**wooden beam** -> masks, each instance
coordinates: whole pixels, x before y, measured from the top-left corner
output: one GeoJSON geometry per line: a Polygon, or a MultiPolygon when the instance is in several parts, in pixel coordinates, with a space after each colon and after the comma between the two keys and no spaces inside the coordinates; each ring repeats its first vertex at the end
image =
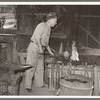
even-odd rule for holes
{"type": "Polygon", "coordinates": [[[46,13],[17,13],[17,15],[31,15],[42,16],[46,16],[48,14],[46,13]]]}
{"type": "Polygon", "coordinates": [[[80,15],[81,19],[83,17],[90,18],[88,17],[93,18],[100,18],[100,16],[98,15],[80,15]]]}
{"type": "Polygon", "coordinates": [[[79,27],[85,31],[97,44],[100,45],[99,39],[98,41],[93,35],[92,35],[90,31],[86,29],[81,25],[79,23],[79,27]]]}
{"type": "Polygon", "coordinates": [[[85,46],[82,50],[82,48],[78,48],[79,55],[91,55],[96,56],[100,56],[100,49],[85,48],[85,46]]]}
{"type": "Polygon", "coordinates": [[[16,36],[16,34],[4,34],[0,33],[0,36],[16,36]]]}

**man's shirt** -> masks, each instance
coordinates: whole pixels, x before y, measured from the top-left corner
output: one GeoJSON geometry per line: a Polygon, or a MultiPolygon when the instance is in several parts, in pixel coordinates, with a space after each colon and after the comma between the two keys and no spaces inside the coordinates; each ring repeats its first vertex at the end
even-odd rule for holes
{"type": "Polygon", "coordinates": [[[37,40],[40,39],[41,39],[41,42],[42,46],[48,46],[50,36],[51,28],[46,24],[48,23],[43,22],[39,24],[38,24],[31,38],[31,42],[32,41],[36,43],[37,43],[37,40]]]}

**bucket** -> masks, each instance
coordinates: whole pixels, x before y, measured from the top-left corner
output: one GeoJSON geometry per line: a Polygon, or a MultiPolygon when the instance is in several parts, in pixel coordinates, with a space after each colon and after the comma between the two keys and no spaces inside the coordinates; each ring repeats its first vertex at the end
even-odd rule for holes
{"type": "Polygon", "coordinates": [[[90,78],[80,75],[70,75],[64,78],[61,78],[60,81],[60,94],[58,95],[62,95],[67,96],[65,95],[70,96],[91,96],[92,95],[93,87],[93,80],[90,78]]]}

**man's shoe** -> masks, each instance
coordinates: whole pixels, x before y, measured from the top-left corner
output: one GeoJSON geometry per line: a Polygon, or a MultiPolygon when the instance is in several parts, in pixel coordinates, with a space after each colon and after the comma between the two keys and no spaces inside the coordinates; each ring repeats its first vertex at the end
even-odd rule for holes
{"type": "Polygon", "coordinates": [[[43,88],[44,88],[48,85],[44,84],[42,84],[44,85],[40,87],[43,88]]]}
{"type": "Polygon", "coordinates": [[[34,92],[32,90],[32,89],[25,89],[30,93],[34,92]]]}

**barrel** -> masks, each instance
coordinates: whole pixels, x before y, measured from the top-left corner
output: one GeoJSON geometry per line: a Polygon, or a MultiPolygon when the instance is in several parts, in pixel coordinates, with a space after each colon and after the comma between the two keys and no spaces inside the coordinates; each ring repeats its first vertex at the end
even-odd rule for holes
{"type": "Polygon", "coordinates": [[[65,77],[62,77],[60,80],[60,94],[58,95],[67,96],[91,96],[93,91],[93,79],[91,78],[80,75],[69,75],[65,77]]]}

